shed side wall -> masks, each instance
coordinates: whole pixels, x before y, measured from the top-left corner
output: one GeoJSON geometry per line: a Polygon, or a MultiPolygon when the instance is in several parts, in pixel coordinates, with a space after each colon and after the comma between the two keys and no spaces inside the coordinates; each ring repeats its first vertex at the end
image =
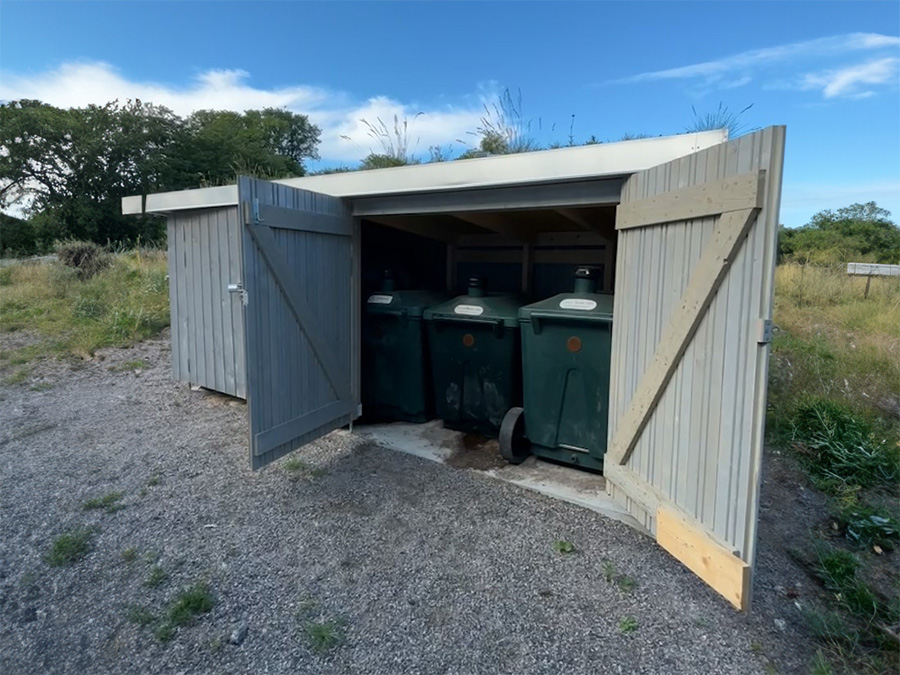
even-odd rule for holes
{"type": "Polygon", "coordinates": [[[241,282],[241,239],[236,207],[216,208],[178,212],[169,216],[167,225],[172,355],[172,371],[174,379],[246,399],[246,366],[245,362],[242,308],[240,294],[227,292],[228,284],[241,282]]]}

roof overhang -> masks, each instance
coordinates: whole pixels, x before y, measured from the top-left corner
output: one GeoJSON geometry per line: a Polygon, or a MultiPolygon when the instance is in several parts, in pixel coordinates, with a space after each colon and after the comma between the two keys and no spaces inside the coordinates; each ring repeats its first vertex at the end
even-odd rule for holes
{"type": "MultiPolygon", "coordinates": [[[[703,132],[490,157],[414,165],[383,169],[319,175],[277,180],[273,182],[328,195],[353,199],[377,209],[375,202],[382,198],[398,199],[406,195],[420,195],[418,202],[428,193],[478,190],[564,183],[574,183],[623,177],[727,141],[726,130],[703,132]]],[[[122,214],[163,213],[192,209],[228,206],[238,204],[237,185],[223,186],[122,198],[122,214]]]]}

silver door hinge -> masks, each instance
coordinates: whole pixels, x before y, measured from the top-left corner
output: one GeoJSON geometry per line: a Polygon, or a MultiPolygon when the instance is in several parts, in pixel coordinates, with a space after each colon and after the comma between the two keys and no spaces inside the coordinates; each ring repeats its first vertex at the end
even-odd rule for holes
{"type": "Polygon", "coordinates": [[[757,342],[760,344],[769,344],[772,342],[775,328],[773,323],[771,320],[763,319],[758,320],[757,333],[757,342]]]}
{"type": "Polygon", "coordinates": [[[227,289],[228,293],[236,293],[240,294],[242,304],[246,306],[248,303],[248,294],[246,290],[243,286],[241,282],[228,284],[227,289]]]}

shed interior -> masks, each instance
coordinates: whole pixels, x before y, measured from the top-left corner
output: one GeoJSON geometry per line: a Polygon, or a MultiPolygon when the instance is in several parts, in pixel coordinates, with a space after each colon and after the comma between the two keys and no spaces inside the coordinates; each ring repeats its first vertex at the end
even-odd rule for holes
{"type": "Polygon", "coordinates": [[[576,266],[587,265],[599,268],[598,291],[613,292],[615,255],[615,205],[585,207],[506,210],[408,215],[365,216],[361,220],[361,260],[363,296],[379,290],[385,271],[390,269],[398,289],[427,289],[457,295],[465,293],[468,279],[475,276],[483,278],[489,292],[516,293],[529,302],[572,290],[572,271],[576,266]]]}

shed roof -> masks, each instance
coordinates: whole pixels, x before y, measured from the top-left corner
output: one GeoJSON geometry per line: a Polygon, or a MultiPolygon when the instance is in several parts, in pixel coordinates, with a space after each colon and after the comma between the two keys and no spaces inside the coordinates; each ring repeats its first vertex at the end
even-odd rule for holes
{"type": "MultiPolygon", "coordinates": [[[[627,175],[727,141],[726,130],[711,131],[540,151],[525,153],[370,170],[318,175],[277,180],[273,182],[337,197],[374,197],[422,192],[448,191],[534,184],[544,184],[627,175]]],[[[238,201],[237,185],[150,194],[122,198],[123,214],[160,213],[188,209],[236,205],[238,201]]]]}

